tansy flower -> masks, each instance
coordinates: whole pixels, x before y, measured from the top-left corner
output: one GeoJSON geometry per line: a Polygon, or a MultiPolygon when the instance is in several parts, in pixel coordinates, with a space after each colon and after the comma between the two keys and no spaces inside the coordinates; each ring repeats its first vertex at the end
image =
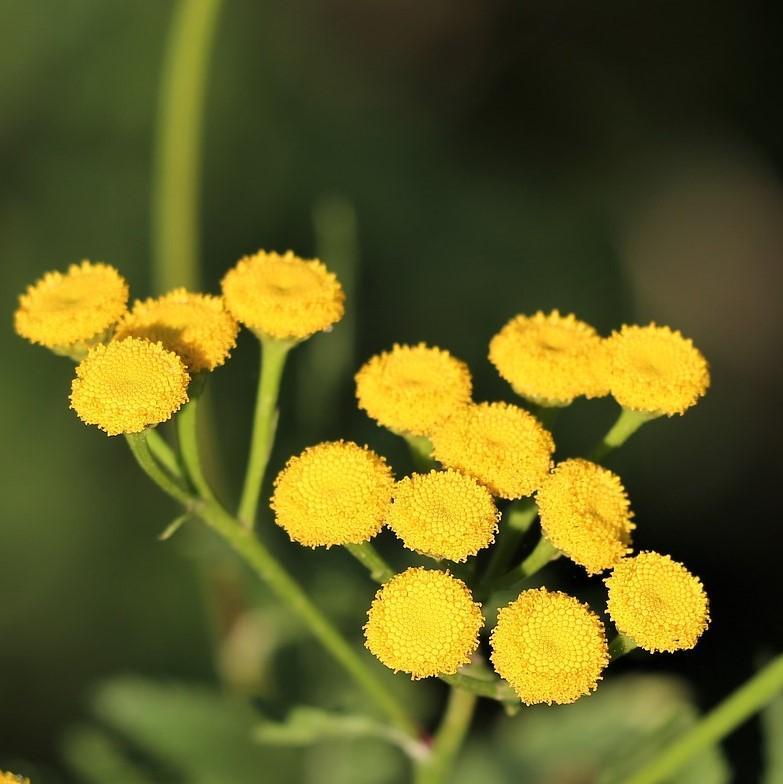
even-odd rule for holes
{"type": "Polygon", "coordinates": [[[157,343],[135,338],[125,339],[94,347],[76,369],[76,376],[72,383],[70,399],[71,406],[85,423],[96,425],[110,435],[138,432],[167,420],[187,401],[188,373],[180,358],[157,343]]]}
{"type": "Polygon", "coordinates": [[[390,502],[394,483],[392,472],[383,459],[372,451],[351,442],[338,441],[323,443],[306,449],[299,455],[291,458],[276,479],[270,504],[275,513],[276,522],[287,532],[291,539],[309,547],[356,544],[367,541],[377,534],[381,527],[390,502]]]}
{"type": "Polygon", "coordinates": [[[222,281],[222,288],[226,306],[236,319],[260,335],[282,340],[301,341],[319,331],[327,330],[343,317],[345,294],[337,278],[318,260],[303,260],[289,251],[283,255],[273,252],[260,251],[254,255],[245,257],[226,273],[222,281]]]}
{"type": "Polygon", "coordinates": [[[670,415],[682,414],[705,394],[710,382],[708,364],[699,350],[679,332],[664,326],[650,325],[646,326],[624,325],[619,332],[615,332],[605,341],[610,392],[621,406],[630,410],[670,415]]]}
{"type": "Polygon", "coordinates": [[[512,687],[525,704],[552,703],[570,703],[594,691],[608,662],[608,647],[602,622],[588,607],[569,595],[541,588],[522,592],[517,599],[499,611],[497,624],[490,637],[491,659],[495,669],[512,687]]]}
{"type": "Polygon", "coordinates": [[[116,328],[115,340],[130,336],[163,343],[164,347],[180,356],[192,373],[213,369],[224,363],[235,344],[238,327],[235,319],[225,310],[221,297],[192,293],[180,288],[158,298],[135,302],[131,312],[127,313],[116,328]]]}
{"type": "Polygon", "coordinates": [[[391,351],[381,353],[369,359],[356,374],[356,393],[359,407],[380,424],[399,434],[426,435],[455,409],[467,404],[471,397],[472,382],[468,366],[444,350],[420,343],[414,346],[395,344],[391,351]]]}
{"type": "Polygon", "coordinates": [[[532,316],[519,315],[510,320],[490,342],[489,359],[504,379],[509,382],[518,394],[536,403],[551,406],[567,406],[578,396],[596,397],[608,394],[604,368],[602,340],[592,326],[579,320],[572,314],[562,316],[556,309],[548,314],[539,311],[532,316]]]}
{"type": "Polygon", "coordinates": [[[682,565],[668,556],[647,551],[620,561],[605,582],[608,588],[607,610],[618,631],[634,640],[639,647],[652,652],[692,649],[710,622],[708,600],[701,582],[682,565]]]}
{"type": "Polygon", "coordinates": [[[442,464],[474,477],[497,496],[508,499],[520,498],[529,495],[537,489],[549,471],[554,445],[552,437],[531,414],[519,407],[501,402],[468,405],[459,409],[432,433],[433,455],[442,464]]]}
{"type": "Polygon", "coordinates": [[[391,669],[408,673],[415,679],[444,674],[453,674],[463,665],[469,662],[478,645],[478,633],[484,622],[480,608],[463,582],[447,573],[419,568],[411,568],[392,578],[378,591],[370,608],[364,629],[366,646],[381,662],[391,669]]]}
{"type": "Polygon", "coordinates": [[[65,274],[57,271],[47,273],[20,296],[18,309],[15,313],[15,328],[18,334],[36,344],[42,345],[56,352],[80,359],[92,345],[106,338],[111,328],[125,312],[129,292],[127,283],[114,268],[104,264],[84,261],[70,266],[65,274]]]}
{"type": "Polygon", "coordinates": [[[584,459],[571,459],[559,463],[551,474],[544,479],[536,495],[543,533],[555,547],[592,574],[610,568],[629,552],[630,532],[634,528],[629,500],[619,476],[600,466],[584,459]]]}
{"type": "Polygon", "coordinates": [[[7,772],[0,771],[0,784],[30,784],[30,779],[27,778],[20,775],[7,772]]]}
{"type": "Polygon", "coordinates": [[[444,558],[454,561],[463,561],[491,543],[497,530],[498,512],[490,493],[473,479],[451,470],[412,475],[403,479],[395,485],[392,505],[385,521],[408,548],[436,558],[444,558]]]}

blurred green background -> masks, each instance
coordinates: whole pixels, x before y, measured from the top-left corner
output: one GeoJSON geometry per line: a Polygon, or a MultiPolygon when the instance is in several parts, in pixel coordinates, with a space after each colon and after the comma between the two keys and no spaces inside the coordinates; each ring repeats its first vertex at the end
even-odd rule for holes
{"type": "MultiPolygon", "coordinates": [[[[595,701],[614,738],[642,729],[611,701],[640,699],[636,718],[672,725],[667,710],[711,707],[783,644],[780,610],[780,444],[783,112],[779,98],[780,51],[770,5],[742,2],[598,3],[302,0],[296,3],[225,0],[218,24],[206,103],[201,231],[205,288],[213,291],[234,260],[261,247],[314,255],[323,221],[357,222],[358,256],[348,321],[295,353],[284,383],[282,428],[269,475],[293,452],[320,439],[344,435],[386,452],[400,473],[410,468],[402,447],[353,408],[351,373],[363,359],[397,341],[426,341],[449,349],[472,365],[477,399],[512,398],[485,358],[488,339],[512,314],[543,309],[573,311],[606,333],[624,321],[662,321],[689,334],[713,363],[713,388],[688,416],[651,424],[609,462],[624,478],[637,512],[637,546],[670,553],[702,576],[712,600],[713,625],[695,651],[671,656],[631,655],[616,666],[595,701]],[[332,387],[315,381],[334,362],[345,362],[332,387]],[[627,683],[627,698],[616,698],[613,681],[627,683]]],[[[135,781],[114,766],[113,743],[147,767],[147,781],[403,782],[401,755],[375,741],[322,743],[305,752],[245,744],[245,728],[255,721],[241,702],[219,728],[188,725],[210,715],[221,677],[228,691],[250,692],[271,721],[295,703],[361,709],[362,699],[302,630],[207,537],[188,531],[163,545],[155,539],[176,511],[137,471],[122,441],[83,426],[67,408],[70,364],[16,338],[11,327],[17,294],[44,271],[87,257],[119,266],[138,298],[152,293],[150,218],[153,136],[163,50],[174,3],[155,0],[0,0],[4,33],[0,56],[0,283],[3,371],[0,478],[0,766],[26,772],[37,782],[135,781]],[[143,733],[171,744],[154,773],[143,733]],[[172,700],[179,683],[203,688],[172,700]],[[161,725],[135,727],[140,715],[161,725]]],[[[564,763],[551,738],[562,731],[563,748],[578,749],[578,727],[604,725],[568,708],[507,719],[485,704],[459,774],[464,781],[594,782],[603,759],[598,739],[564,763]]],[[[372,586],[346,553],[296,551],[265,517],[263,532],[357,645],[372,586]]],[[[213,380],[214,438],[222,455],[219,478],[225,494],[236,494],[247,442],[257,362],[254,341],[245,333],[231,362],[213,380]]],[[[578,403],[562,416],[555,431],[561,456],[581,452],[606,430],[616,411],[609,401],[578,403]]],[[[753,720],[724,744],[735,781],[757,782],[765,765],[760,722],[753,720]]],[[[423,717],[433,717],[445,696],[439,684],[411,684],[394,680],[423,717]]],[[[558,561],[552,579],[586,596],[598,595],[601,583],[558,561]]],[[[321,244],[327,262],[339,266],[345,259],[339,244],[321,244]]],[[[710,774],[694,772],[692,781],[729,781],[721,762],[710,774]]],[[[391,555],[397,546],[385,535],[380,544],[391,555]]]]}

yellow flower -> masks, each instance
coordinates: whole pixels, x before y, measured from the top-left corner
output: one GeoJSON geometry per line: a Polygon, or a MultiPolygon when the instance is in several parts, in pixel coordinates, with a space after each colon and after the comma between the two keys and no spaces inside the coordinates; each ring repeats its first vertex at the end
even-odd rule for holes
{"type": "Polygon", "coordinates": [[[276,478],[270,505],[274,511],[277,524],[283,528],[293,540],[310,547],[355,544],[367,541],[379,532],[390,503],[394,482],[392,472],[383,459],[372,451],[351,442],[339,441],[322,443],[304,450],[300,455],[292,457],[276,478]]]}
{"type": "Polygon", "coordinates": [[[570,459],[560,463],[542,483],[536,495],[543,533],[555,547],[592,574],[610,568],[629,552],[630,532],[634,528],[629,500],[619,476],[600,466],[584,459],[570,459]]]}
{"type": "Polygon", "coordinates": [[[19,297],[19,306],[15,314],[15,328],[18,334],[36,344],[42,345],[58,353],[81,358],[92,345],[108,337],[111,328],[125,312],[128,296],[128,285],[114,268],[104,264],[85,261],[71,265],[66,273],[56,271],[47,273],[19,297]]]}
{"type": "Polygon", "coordinates": [[[491,543],[497,530],[498,511],[489,492],[473,479],[451,470],[412,475],[403,479],[395,486],[393,502],[387,516],[387,523],[408,548],[439,559],[443,558],[455,561],[463,561],[491,543]]]}
{"type": "Polygon", "coordinates": [[[682,414],[705,394],[710,382],[709,367],[701,352],[682,334],[667,327],[651,324],[647,326],[624,325],[619,332],[615,332],[605,341],[610,391],[620,405],[629,410],[671,415],[682,414]]]}
{"type": "Polygon", "coordinates": [[[444,350],[421,343],[414,346],[395,344],[391,351],[372,356],[356,374],[356,391],[359,407],[380,424],[399,434],[427,435],[455,409],[467,404],[471,397],[472,382],[468,366],[444,350]]]}
{"type": "Polygon", "coordinates": [[[391,669],[408,673],[415,679],[444,674],[453,674],[463,665],[469,662],[478,645],[478,633],[484,623],[480,605],[474,602],[470,592],[463,582],[447,573],[419,568],[411,568],[392,578],[378,591],[370,608],[364,629],[366,646],[381,662],[391,669]]]}
{"type": "Polygon", "coordinates": [[[518,394],[534,402],[549,406],[567,406],[578,396],[597,397],[608,394],[604,368],[602,340],[593,327],[579,320],[572,314],[562,316],[555,310],[548,314],[539,311],[532,316],[519,315],[510,320],[490,342],[489,358],[503,378],[508,381],[518,394]]]}
{"type": "Polygon", "coordinates": [[[608,647],[602,622],[588,607],[569,595],[541,588],[522,592],[517,599],[499,611],[497,624],[490,637],[491,659],[495,669],[512,687],[525,704],[551,703],[566,704],[594,691],[608,662],[608,647]]]}
{"type": "Polygon", "coordinates": [[[242,258],[223,278],[222,287],[227,308],[235,318],[259,335],[282,340],[302,341],[318,331],[327,330],[343,317],[345,294],[337,278],[318,260],[303,260],[289,251],[283,255],[272,252],[260,251],[254,255],[242,258]]]}
{"type": "Polygon", "coordinates": [[[0,784],[30,784],[30,779],[27,778],[20,775],[7,772],[0,771],[0,784]]]}
{"type": "Polygon", "coordinates": [[[189,376],[183,363],[177,355],[165,349],[161,344],[135,338],[125,339],[94,347],[76,369],[76,376],[72,383],[70,399],[71,406],[85,423],[96,425],[110,435],[138,432],[167,420],[188,400],[187,391],[189,376]]]}
{"type": "Polygon", "coordinates": [[[619,631],[634,640],[639,647],[652,652],[677,650],[693,648],[710,621],[708,600],[700,580],[683,566],[666,555],[645,551],[632,558],[627,558],[620,561],[605,582],[608,588],[608,612],[619,631]]]}
{"type": "Polygon", "coordinates": [[[531,414],[519,407],[501,402],[468,405],[458,410],[431,434],[434,457],[444,465],[474,477],[498,497],[513,499],[529,495],[537,489],[549,471],[554,445],[552,437],[531,414]]]}

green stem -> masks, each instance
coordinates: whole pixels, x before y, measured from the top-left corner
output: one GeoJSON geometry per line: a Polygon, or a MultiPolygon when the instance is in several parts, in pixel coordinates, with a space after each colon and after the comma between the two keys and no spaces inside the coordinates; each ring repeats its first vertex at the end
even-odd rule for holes
{"type": "Polygon", "coordinates": [[[133,455],[144,472],[167,494],[184,505],[188,510],[192,509],[196,500],[188,492],[182,482],[168,474],[153,457],[149,444],[149,430],[136,433],[126,434],[126,439],[133,455]]]}
{"type": "Polygon", "coordinates": [[[508,590],[527,580],[560,555],[559,551],[542,535],[535,548],[520,565],[506,573],[493,584],[492,589],[497,590],[508,590]]]}
{"type": "Polygon", "coordinates": [[[534,522],[538,513],[537,507],[531,499],[522,499],[509,505],[488,565],[482,580],[482,588],[488,589],[496,578],[507,568],[515,553],[522,539],[534,522]]]}
{"type": "Polygon", "coordinates": [[[631,638],[625,635],[618,633],[614,639],[610,642],[608,647],[610,659],[614,661],[620,658],[638,647],[637,643],[631,638]]]}
{"type": "Polygon", "coordinates": [[[382,584],[393,577],[395,573],[378,552],[373,545],[368,542],[357,544],[348,544],[344,545],[345,549],[361,563],[365,566],[370,573],[371,578],[377,582],[382,584]]]}
{"type": "Polygon", "coordinates": [[[194,376],[189,390],[190,400],[181,410],[177,416],[176,423],[180,452],[183,464],[188,477],[200,497],[208,499],[214,499],[214,494],[204,474],[200,456],[198,429],[198,417],[199,403],[206,381],[204,374],[194,376]]]}
{"type": "Polygon", "coordinates": [[[420,473],[427,473],[435,468],[436,464],[432,457],[432,453],[433,447],[431,442],[427,437],[408,434],[404,434],[404,438],[407,442],[415,470],[420,473]]]}
{"type": "Polygon", "coordinates": [[[519,703],[519,699],[510,686],[496,676],[485,678],[479,678],[461,673],[450,675],[441,675],[439,679],[450,685],[469,691],[479,696],[505,703],[519,703]]]}
{"type": "Polygon", "coordinates": [[[659,417],[660,414],[622,409],[616,421],[600,442],[594,447],[589,456],[590,461],[600,462],[610,453],[619,447],[644,424],[659,417]]]}
{"type": "Polygon", "coordinates": [[[171,474],[175,476],[179,473],[180,469],[176,456],[170,446],[156,429],[150,429],[146,431],[147,433],[147,443],[150,451],[156,460],[171,474]]]}

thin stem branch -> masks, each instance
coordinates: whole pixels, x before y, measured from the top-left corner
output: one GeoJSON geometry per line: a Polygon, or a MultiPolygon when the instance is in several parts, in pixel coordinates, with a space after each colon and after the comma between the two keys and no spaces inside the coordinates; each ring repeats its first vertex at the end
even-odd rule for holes
{"type": "Polygon", "coordinates": [[[494,580],[507,569],[522,539],[534,522],[538,513],[537,505],[530,499],[521,499],[510,504],[506,511],[497,540],[493,548],[491,558],[481,582],[482,589],[488,589],[494,580]]]}
{"type": "Polygon", "coordinates": [[[659,414],[645,412],[633,411],[623,408],[614,424],[599,443],[592,449],[588,459],[595,462],[600,462],[610,453],[621,446],[644,424],[659,417],[659,414]]]}
{"type": "Polygon", "coordinates": [[[172,449],[159,432],[155,429],[149,429],[147,432],[147,443],[150,451],[155,459],[170,473],[176,476],[180,470],[178,463],[177,458],[172,449]]]}
{"type": "Polygon", "coordinates": [[[181,481],[167,473],[153,457],[148,441],[149,431],[143,431],[138,433],[126,434],[126,439],[132,453],[139,465],[144,471],[163,492],[184,505],[187,509],[191,510],[196,499],[191,496],[181,481]]]}
{"type": "Polygon", "coordinates": [[[611,661],[615,661],[638,647],[636,642],[631,638],[625,635],[618,633],[614,639],[609,644],[608,648],[611,661]]]}
{"type": "Polygon", "coordinates": [[[522,563],[495,581],[492,587],[495,590],[508,590],[520,583],[526,581],[560,555],[559,551],[542,535],[539,541],[533,550],[522,563]]]}
{"type": "Polygon", "coordinates": [[[423,436],[418,436],[410,434],[404,434],[404,438],[408,445],[411,457],[415,470],[420,473],[427,473],[436,467],[436,463],[432,457],[433,446],[430,440],[423,436]]]}
{"type": "Polygon", "coordinates": [[[381,584],[392,578],[395,573],[370,542],[365,542],[358,544],[347,544],[343,547],[355,558],[366,567],[369,572],[372,579],[381,584]]]}
{"type": "Polygon", "coordinates": [[[509,685],[493,674],[486,678],[480,678],[457,672],[456,674],[439,676],[441,680],[450,685],[472,692],[477,695],[503,703],[519,704],[519,699],[509,685]]]}
{"type": "Polygon", "coordinates": [[[210,485],[204,474],[200,455],[198,425],[199,402],[205,385],[206,379],[202,373],[193,377],[189,391],[190,399],[177,415],[176,422],[180,452],[184,468],[191,483],[202,498],[211,499],[215,497],[210,485]]]}

